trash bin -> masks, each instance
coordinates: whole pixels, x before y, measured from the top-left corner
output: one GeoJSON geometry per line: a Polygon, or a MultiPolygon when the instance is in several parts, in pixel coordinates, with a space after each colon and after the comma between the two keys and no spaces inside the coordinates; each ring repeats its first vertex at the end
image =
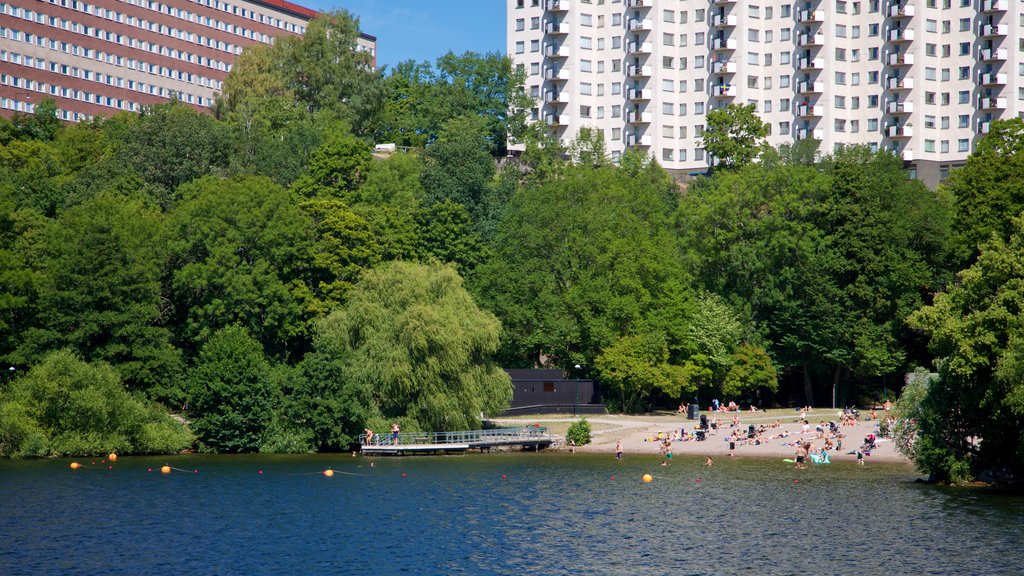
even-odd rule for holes
{"type": "Polygon", "coordinates": [[[755,430],[755,426],[751,423],[748,427],[748,437],[749,439],[753,439],[756,435],[755,430]]]}
{"type": "Polygon", "coordinates": [[[688,416],[687,416],[689,420],[696,420],[699,415],[699,407],[696,403],[688,405],[688,416]]]}

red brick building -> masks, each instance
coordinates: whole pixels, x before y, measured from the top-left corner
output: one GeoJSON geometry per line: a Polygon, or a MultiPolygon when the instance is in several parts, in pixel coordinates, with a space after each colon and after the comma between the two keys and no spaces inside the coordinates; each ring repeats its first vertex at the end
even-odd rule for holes
{"type": "MultiPolygon", "coordinates": [[[[55,99],[61,119],[75,122],[96,115],[111,115],[121,110],[138,111],[140,107],[166,101],[174,97],[201,110],[210,108],[237,55],[247,46],[259,43],[272,43],[277,36],[302,34],[316,11],[281,0],[0,0],[0,113],[8,117],[16,111],[31,112],[44,97],[55,99]]],[[[358,49],[369,51],[376,63],[376,38],[361,33],[358,49]]]]}

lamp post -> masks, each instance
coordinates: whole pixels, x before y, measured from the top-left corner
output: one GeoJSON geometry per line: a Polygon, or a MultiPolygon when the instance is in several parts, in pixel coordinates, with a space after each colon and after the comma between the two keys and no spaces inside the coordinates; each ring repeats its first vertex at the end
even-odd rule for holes
{"type": "Polygon", "coordinates": [[[576,376],[575,380],[576,382],[576,391],[574,407],[574,417],[578,416],[579,393],[580,389],[580,372],[582,368],[580,364],[576,364],[574,368],[575,368],[576,376]]]}

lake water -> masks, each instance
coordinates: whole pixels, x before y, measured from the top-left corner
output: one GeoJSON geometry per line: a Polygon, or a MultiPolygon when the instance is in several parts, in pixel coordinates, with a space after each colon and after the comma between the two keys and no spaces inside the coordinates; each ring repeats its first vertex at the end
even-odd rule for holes
{"type": "Polygon", "coordinates": [[[111,471],[99,462],[73,472],[66,461],[0,461],[0,575],[101,574],[639,574],[1021,574],[1024,569],[1024,499],[914,484],[917,474],[905,465],[835,463],[798,472],[780,461],[719,458],[712,469],[702,467],[703,459],[676,458],[669,467],[659,467],[657,458],[634,456],[618,462],[606,455],[536,453],[378,459],[372,469],[366,459],[339,455],[298,457],[210,456],[120,459],[111,471]],[[157,470],[163,463],[198,473],[175,471],[165,477],[157,470]],[[330,479],[318,473],[329,466],[340,472],[330,479]],[[650,484],[640,482],[645,471],[656,477],[650,484]]]}

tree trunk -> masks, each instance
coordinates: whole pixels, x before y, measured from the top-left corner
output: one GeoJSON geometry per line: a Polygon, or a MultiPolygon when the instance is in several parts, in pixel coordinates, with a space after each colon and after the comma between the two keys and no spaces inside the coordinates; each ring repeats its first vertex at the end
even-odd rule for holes
{"type": "Polygon", "coordinates": [[[841,371],[841,367],[837,365],[834,370],[832,388],[832,409],[836,408],[837,397],[838,393],[838,388],[840,379],[841,371]]]}
{"type": "Polygon", "coordinates": [[[807,405],[812,406],[814,405],[814,395],[809,366],[805,363],[803,367],[803,377],[804,383],[805,401],[807,405]]]}

